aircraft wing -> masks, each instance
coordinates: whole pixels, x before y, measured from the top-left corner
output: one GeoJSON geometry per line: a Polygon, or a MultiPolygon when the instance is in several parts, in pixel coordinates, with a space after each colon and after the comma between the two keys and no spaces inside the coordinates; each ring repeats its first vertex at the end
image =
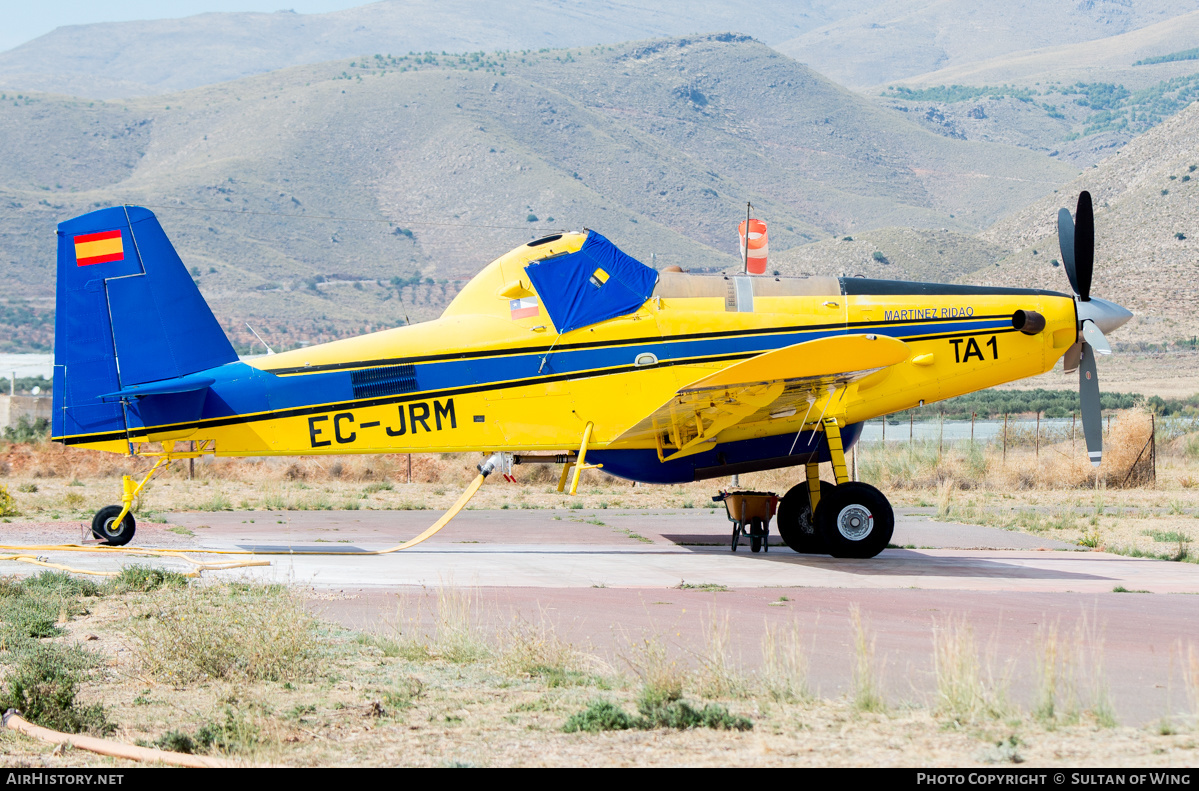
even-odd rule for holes
{"type": "Polygon", "coordinates": [[[761,354],[697,380],[679,389],[667,402],[616,438],[608,447],[654,441],[661,461],[702,452],[718,441],[719,433],[733,426],[808,414],[813,422],[821,413],[819,402],[830,395],[830,388],[839,389],[909,357],[908,345],[890,337],[859,334],[826,338],[797,344],[761,354]]]}

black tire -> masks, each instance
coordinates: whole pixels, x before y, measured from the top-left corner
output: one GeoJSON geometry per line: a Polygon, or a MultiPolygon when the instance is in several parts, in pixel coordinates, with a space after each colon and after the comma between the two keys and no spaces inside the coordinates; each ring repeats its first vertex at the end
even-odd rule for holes
{"type": "Polygon", "coordinates": [[[756,553],[762,549],[765,538],[761,519],[755,517],[750,521],[751,552],[756,553]]]}
{"type": "Polygon", "coordinates": [[[132,513],[127,514],[119,525],[114,524],[116,518],[122,510],[122,506],[112,505],[100,509],[93,518],[92,527],[93,536],[111,546],[122,546],[129,543],[134,536],[136,528],[135,518],[132,513]]]}
{"type": "MultiPolygon", "coordinates": [[[[777,515],[777,530],[784,542],[795,552],[807,554],[822,554],[827,552],[823,539],[818,533],[812,520],[807,480],[789,489],[780,502],[777,515]]],[[[821,480],[821,495],[822,499],[836,488],[834,484],[821,480]]]]}
{"type": "Polygon", "coordinates": [[[831,493],[823,496],[816,510],[816,526],[831,556],[841,558],[872,558],[886,547],[892,536],[894,527],[894,516],[892,508],[884,495],[874,487],[860,482],[848,482],[834,488],[831,493]]]}

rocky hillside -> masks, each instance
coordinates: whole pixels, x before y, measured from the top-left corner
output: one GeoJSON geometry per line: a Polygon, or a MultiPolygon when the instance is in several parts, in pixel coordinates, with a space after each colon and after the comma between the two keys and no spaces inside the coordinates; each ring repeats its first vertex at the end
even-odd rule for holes
{"type": "Polygon", "coordinates": [[[1194,145],[1199,136],[1199,105],[1194,105],[1139,137],[1056,192],[1003,219],[980,236],[984,240],[1015,251],[997,267],[985,271],[990,277],[974,278],[982,282],[1009,282],[1068,291],[1066,276],[1060,266],[1055,222],[1059,206],[1073,208],[1080,189],[1090,190],[1095,203],[1096,251],[1093,294],[1122,303],[1138,315],[1118,337],[1130,342],[1157,344],[1177,342],[1199,334],[1199,203],[1199,152],[1194,145]]]}
{"type": "Polygon", "coordinates": [[[548,229],[594,227],[646,262],[718,269],[735,263],[735,226],[749,199],[772,224],[773,250],[885,227],[932,228],[969,236],[1070,179],[1077,171],[1041,156],[1008,146],[958,141],[938,136],[745,37],[721,35],[522,55],[375,57],[295,68],[167,96],[110,103],[0,93],[0,139],[19,141],[21,154],[0,165],[0,275],[12,295],[45,300],[52,294],[54,223],[95,206],[137,202],[155,209],[219,315],[248,340],[243,319],[283,326],[310,339],[436,314],[464,280],[497,255],[548,229]]]}

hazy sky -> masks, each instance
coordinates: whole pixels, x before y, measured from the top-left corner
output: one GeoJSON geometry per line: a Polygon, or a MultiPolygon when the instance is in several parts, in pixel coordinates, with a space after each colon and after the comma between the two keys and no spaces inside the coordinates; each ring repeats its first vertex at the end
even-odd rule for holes
{"type": "Polygon", "coordinates": [[[0,0],[0,51],[5,51],[51,31],[59,26],[101,22],[182,17],[213,11],[243,11],[270,12],[289,8],[299,13],[320,13],[367,4],[371,0],[170,0],[166,2],[159,0],[37,0],[21,2],[17,0],[0,0]]]}

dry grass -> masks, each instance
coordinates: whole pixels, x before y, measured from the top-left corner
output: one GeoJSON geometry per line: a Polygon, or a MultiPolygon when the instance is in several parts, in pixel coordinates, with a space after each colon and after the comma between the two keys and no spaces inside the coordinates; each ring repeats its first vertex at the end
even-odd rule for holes
{"type": "Polygon", "coordinates": [[[875,637],[862,620],[860,608],[855,604],[850,606],[850,617],[854,635],[854,657],[852,667],[852,703],[857,710],[867,712],[881,712],[886,710],[886,704],[881,688],[880,668],[877,662],[875,651],[875,637]]]}
{"type": "Polygon", "coordinates": [[[1007,697],[1008,680],[1006,674],[997,680],[990,667],[983,669],[972,627],[963,619],[951,618],[944,623],[934,622],[933,639],[933,657],[937,688],[936,711],[960,724],[989,719],[1001,719],[1011,712],[1007,697]]]}
{"type": "Polygon", "coordinates": [[[809,662],[809,653],[803,642],[801,628],[793,620],[787,627],[772,627],[767,621],[761,644],[763,663],[761,673],[761,685],[774,700],[781,702],[801,702],[811,700],[812,694],[808,684],[809,662]]]}
{"type": "Polygon", "coordinates": [[[699,658],[700,669],[695,684],[696,690],[705,697],[716,698],[744,697],[748,691],[747,677],[739,656],[734,655],[734,644],[730,635],[730,617],[727,610],[718,611],[713,606],[704,617],[704,649],[699,658]]]}
{"type": "Polygon", "coordinates": [[[1104,661],[1104,638],[1095,617],[1084,612],[1076,624],[1072,640],[1062,640],[1056,623],[1039,625],[1036,639],[1035,662],[1037,677],[1037,690],[1032,714],[1044,723],[1077,723],[1084,715],[1103,727],[1115,727],[1117,720],[1108,691],[1104,661]]]}
{"type": "Polygon", "coordinates": [[[286,587],[226,583],[167,592],[155,598],[154,605],[134,615],[130,630],[135,639],[134,649],[146,672],[157,678],[177,684],[202,680],[294,681],[313,677],[319,657],[316,620],[305,610],[301,596],[286,587]]]}

